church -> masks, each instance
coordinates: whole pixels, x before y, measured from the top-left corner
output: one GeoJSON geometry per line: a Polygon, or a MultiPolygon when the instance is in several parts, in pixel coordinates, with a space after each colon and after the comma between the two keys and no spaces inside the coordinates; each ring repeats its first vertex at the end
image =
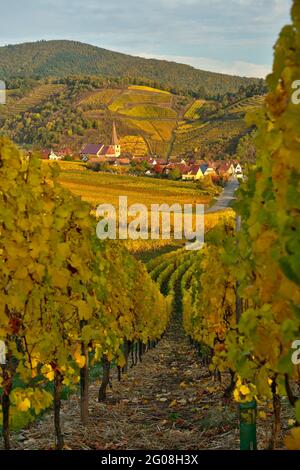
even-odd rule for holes
{"type": "Polygon", "coordinates": [[[85,144],[82,148],[80,152],[81,158],[84,160],[88,160],[97,158],[101,159],[108,158],[118,158],[121,153],[121,148],[117,134],[115,122],[113,122],[111,145],[105,145],[101,143],[97,144],[85,144]]]}

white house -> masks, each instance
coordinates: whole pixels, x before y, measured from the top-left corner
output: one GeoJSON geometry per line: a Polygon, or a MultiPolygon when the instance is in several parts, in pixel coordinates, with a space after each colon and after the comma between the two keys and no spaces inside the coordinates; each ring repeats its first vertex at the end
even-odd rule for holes
{"type": "Polygon", "coordinates": [[[243,180],[244,176],[243,178],[243,173],[241,165],[239,163],[235,165],[234,173],[237,179],[242,180],[243,180]]]}
{"type": "Polygon", "coordinates": [[[236,175],[244,173],[242,171],[242,168],[240,164],[238,163],[235,167],[235,173],[236,175]]]}
{"type": "Polygon", "coordinates": [[[54,150],[51,150],[51,154],[50,152],[48,159],[49,157],[49,160],[61,160],[61,156],[56,155],[53,151],[54,150]]]}

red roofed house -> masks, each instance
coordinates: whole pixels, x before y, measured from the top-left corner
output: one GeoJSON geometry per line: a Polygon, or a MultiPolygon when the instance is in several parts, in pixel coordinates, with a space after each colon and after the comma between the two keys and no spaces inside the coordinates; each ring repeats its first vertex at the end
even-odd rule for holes
{"type": "Polygon", "coordinates": [[[48,159],[50,154],[51,154],[52,150],[48,149],[42,149],[40,152],[42,159],[48,159]]]}
{"type": "Polygon", "coordinates": [[[62,157],[62,158],[68,156],[73,156],[73,152],[71,148],[69,147],[65,147],[63,148],[58,151],[58,155],[62,157]]]}
{"type": "Polygon", "coordinates": [[[162,165],[166,166],[167,165],[167,161],[165,160],[152,157],[148,160],[148,163],[154,167],[156,165],[162,165]]]}
{"type": "Polygon", "coordinates": [[[202,178],[203,178],[203,170],[202,170],[200,165],[193,165],[189,167],[186,167],[185,171],[182,175],[182,179],[185,180],[198,180],[202,178]]]}
{"type": "Polygon", "coordinates": [[[213,162],[212,166],[218,175],[222,177],[227,177],[231,176],[234,172],[234,167],[232,164],[232,163],[224,161],[225,160],[218,160],[214,162],[213,162]]]}
{"type": "Polygon", "coordinates": [[[130,163],[130,159],[128,158],[120,158],[118,161],[120,165],[129,165],[130,163]]]}
{"type": "Polygon", "coordinates": [[[181,176],[187,172],[189,168],[185,163],[180,163],[174,162],[176,163],[170,163],[166,165],[165,166],[165,174],[167,175],[173,170],[177,170],[179,171],[181,176]]]}
{"type": "Polygon", "coordinates": [[[165,169],[165,165],[162,165],[156,164],[153,168],[155,174],[160,175],[162,175],[164,173],[165,169]]]}
{"type": "Polygon", "coordinates": [[[223,177],[225,176],[229,176],[231,173],[232,175],[231,164],[228,162],[224,162],[220,164],[216,169],[218,175],[223,177]]]}

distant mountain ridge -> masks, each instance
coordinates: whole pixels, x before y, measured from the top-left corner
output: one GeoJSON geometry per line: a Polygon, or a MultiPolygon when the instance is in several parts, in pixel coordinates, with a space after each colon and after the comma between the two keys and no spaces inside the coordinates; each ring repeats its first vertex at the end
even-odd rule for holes
{"type": "Polygon", "coordinates": [[[191,66],[163,60],[142,58],[112,51],[80,42],[64,40],[52,40],[50,41],[41,41],[0,47],[0,79],[5,80],[17,77],[27,78],[40,77],[64,77],[74,75],[101,75],[107,77],[129,77],[137,79],[147,79],[162,85],[177,88],[184,91],[204,89],[208,95],[213,95],[237,92],[241,86],[246,87],[250,85],[261,83],[262,79],[233,76],[195,69],[191,66]]]}

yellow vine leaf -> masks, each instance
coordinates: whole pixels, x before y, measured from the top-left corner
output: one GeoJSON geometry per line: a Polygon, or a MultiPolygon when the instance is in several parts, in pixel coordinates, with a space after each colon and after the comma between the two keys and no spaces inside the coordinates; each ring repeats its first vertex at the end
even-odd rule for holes
{"type": "Polygon", "coordinates": [[[73,357],[75,361],[79,368],[83,368],[86,362],[85,358],[81,353],[81,348],[80,344],[77,344],[73,354],[73,357]]]}
{"type": "Polygon", "coordinates": [[[300,450],[300,427],[295,427],[297,428],[292,429],[290,433],[285,439],[285,443],[286,447],[290,450],[300,450]]]}
{"type": "Polygon", "coordinates": [[[246,395],[245,396],[250,394],[251,393],[249,387],[245,385],[242,385],[240,388],[240,392],[242,395],[246,395]]]}
{"type": "Polygon", "coordinates": [[[41,372],[49,381],[53,381],[54,379],[54,372],[51,366],[47,364],[46,364],[41,368],[41,372]]]}
{"type": "Polygon", "coordinates": [[[19,402],[17,406],[18,410],[25,412],[30,408],[31,404],[30,400],[27,398],[24,399],[20,402],[19,402]]]}

